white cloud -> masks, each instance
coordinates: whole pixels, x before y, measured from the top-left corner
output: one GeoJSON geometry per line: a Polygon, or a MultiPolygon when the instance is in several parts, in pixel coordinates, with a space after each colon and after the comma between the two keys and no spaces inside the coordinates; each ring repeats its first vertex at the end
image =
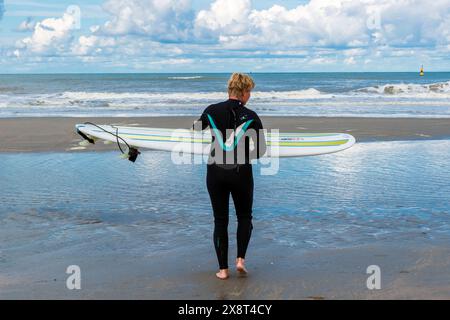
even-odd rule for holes
{"type": "Polygon", "coordinates": [[[362,56],[367,54],[367,50],[362,48],[353,48],[351,49],[343,50],[343,54],[348,57],[357,57],[362,56]]]}
{"type": "Polygon", "coordinates": [[[116,42],[114,38],[110,37],[103,37],[93,35],[89,36],[80,36],[77,42],[72,45],[72,54],[84,56],[103,53],[105,48],[111,48],[115,46],[116,42]]]}
{"type": "Polygon", "coordinates": [[[16,44],[20,49],[39,54],[51,54],[64,51],[67,45],[71,40],[73,27],[76,22],[76,18],[67,12],[60,18],[49,18],[37,23],[34,27],[33,33],[32,35],[21,40],[16,44]]]}
{"type": "Polygon", "coordinates": [[[124,35],[133,34],[149,36],[156,40],[163,41],[182,41],[188,39],[192,21],[192,12],[190,0],[109,0],[104,3],[103,7],[113,18],[106,22],[99,31],[109,35],[124,35]]]}
{"type": "Polygon", "coordinates": [[[217,35],[221,36],[226,35],[239,35],[248,32],[248,17],[251,11],[251,0],[217,0],[211,4],[209,10],[202,10],[197,14],[195,22],[196,34],[198,36],[206,35],[209,36],[217,35]]]}
{"type": "Polygon", "coordinates": [[[89,30],[93,33],[95,33],[100,30],[100,26],[98,25],[94,25],[90,27],[89,30]]]}
{"type": "Polygon", "coordinates": [[[17,42],[17,47],[3,50],[11,57],[29,58],[43,56],[75,56],[85,62],[99,63],[102,56],[109,56],[103,60],[132,64],[142,60],[146,66],[156,66],[159,60],[171,65],[180,66],[199,64],[206,59],[217,58],[223,63],[229,64],[236,60],[242,67],[250,63],[252,58],[267,62],[266,66],[275,61],[294,68],[303,65],[313,68],[338,66],[356,69],[361,65],[375,66],[381,59],[392,59],[391,61],[421,60],[423,56],[430,55],[441,61],[447,59],[450,49],[450,0],[435,0],[431,2],[415,0],[312,0],[290,9],[276,4],[263,10],[254,9],[251,0],[215,0],[194,14],[190,0],[107,0],[102,7],[109,15],[105,23],[100,24],[98,19],[92,26],[83,24],[84,31],[77,31],[77,37],[71,27],[74,18],[67,11],[62,17],[43,20],[34,24],[31,20],[23,21],[17,29],[33,31],[31,35],[17,42]]]}
{"type": "MultiPolygon", "coordinates": [[[[97,53],[96,47],[106,46],[113,47],[104,38],[111,37],[124,39],[130,37],[130,41],[139,37],[157,42],[200,43],[215,41],[222,49],[236,50],[253,49],[286,51],[299,50],[316,50],[322,48],[342,49],[393,46],[409,47],[420,46],[447,45],[450,41],[450,0],[436,0],[432,3],[426,3],[421,0],[366,0],[362,1],[342,0],[314,0],[291,9],[278,5],[262,10],[253,10],[251,0],[216,0],[206,9],[193,14],[190,0],[107,0],[102,7],[112,16],[103,26],[94,25],[90,27],[91,34],[81,36],[74,45],[64,46],[79,54],[97,53]]],[[[36,53],[46,52],[50,48],[60,48],[71,36],[70,27],[72,16],[67,13],[60,19],[47,19],[35,25],[33,35],[22,40],[19,46],[26,47],[36,53]]],[[[32,27],[31,21],[24,21],[19,28],[25,30],[32,27]]]]}
{"type": "Polygon", "coordinates": [[[311,65],[327,65],[336,63],[338,61],[334,58],[321,57],[317,57],[312,59],[307,62],[311,65]]]}
{"type": "MultiPolygon", "coordinates": [[[[310,46],[345,46],[351,41],[357,41],[361,43],[367,43],[369,39],[368,35],[360,30],[365,29],[365,7],[355,1],[337,0],[313,0],[309,3],[290,10],[280,5],[275,5],[265,10],[243,10],[248,15],[238,18],[242,21],[248,21],[247,32],[230,36],[226,33],[219,34],[218,38],[220,42],[231,48],[246,47],[259,47],[276,46],[286,48],[310,46]]],[[[210,19],[217,20],[211,12],[210,19]]],[[[217,0],[217,3],[223,1],[217,0]]],[[[208,27],[207,23],[204,27],[208,27]]]]}
{"type": "MultiPolygon", "coordinates": [[[[197,15],[196,26],[207,30],[216,35],[218,40],[228,48],[244,48],[276,46],[280,48],[322,47],[341,48],[383,45],[404,46],[433,45],[450,41],[450,0],[436,0],[432,2],[417,0],[366,0],[362,1],[342,0],[313,0],[290,10],[280,5],[275,5],[265,10],[250,10],[247,0],[234,0],[229,2],[240,4],[242,14],[238,15],[240,23],[235,24],[231,27],[225,23],[229,20],[223,18],[220,13],[227,10],[220,11],[216,10],[202,11],[197,15]],[[236,30],[242,32],[229,32],[229,30],[236,30]]],[[[218,0],[210,6],[216,8],[223,4],[226,0],[218,0]]]]}
{"type": "Polygon", "coordinates": [[[151,64],[170,65],[171,65],[190,64],[194,62],[192,59],[165,59],[163,60],[153,61],[149,63],[151,64]]]}
{"type": "Polygon", "coordinates": [[[351,65],[356,64],[355,58],[353,57],[349,57],[345,59],[344,62],[347,65],[351,65]]]}

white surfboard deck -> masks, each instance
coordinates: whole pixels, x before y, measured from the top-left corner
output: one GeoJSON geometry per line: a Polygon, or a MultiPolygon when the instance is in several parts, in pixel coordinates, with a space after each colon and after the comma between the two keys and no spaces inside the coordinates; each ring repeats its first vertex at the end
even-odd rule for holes
{"type": "MultiPolygon", "coordinates": [[[[99,125],[102,129],[90,124],[77,124],[75,128],[94,140],[100,139],[113,142],[117,142],[116,134],[128,143],[131,147],[185,153],[209,155],[212,137],[209,129],[202,131],[196,131],[185,129],[154,128],[99,125]]],[[[351,135],[343,133],[284,133],[274,134],[269,131],[266,135],[267,149],[264,157],[296,157],[318,155],[332,153],[344,150],[349,148],[355,144],[355,138],[351,135]]],[[[120,138],[119,143],[124,144],[120,138]]],[[[254,147],[252,143],[250,148],[254,147]]]]}

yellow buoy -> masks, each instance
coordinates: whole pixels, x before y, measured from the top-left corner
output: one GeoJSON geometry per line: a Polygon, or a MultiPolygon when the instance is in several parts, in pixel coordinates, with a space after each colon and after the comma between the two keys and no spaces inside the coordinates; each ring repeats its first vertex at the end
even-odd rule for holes
{"type": "Polygon", "coordinates": [[[424,71],[423,66],[422,64],[420,71],[420,76],[424,76],[424,71]]]}

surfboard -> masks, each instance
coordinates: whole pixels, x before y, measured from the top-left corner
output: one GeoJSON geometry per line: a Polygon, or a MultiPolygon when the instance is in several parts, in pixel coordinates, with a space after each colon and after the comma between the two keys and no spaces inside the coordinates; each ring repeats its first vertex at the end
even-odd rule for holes
{"type": "MultiPolygon", "coordinates": [[[[175,152],[182,152],[194,154],[209,154],[211,147],[212,136],[209,129],[202,131],[196,131],[185,129],[154,128],[104,125],[81,124],[76,124],[76,130],[87,138],[93,142],[98,139],[112,142],[127,143],[130,147],[175,152]]],[[[355,139],[352,135],[344,133],[281,133],[277,134],[269,130],[266,135],[267,150],[264,157],[295,157],[319,155],[342,151],[349,148],[355,144],[355,139]]],[[[254,147],[252,142],[250,148],[254,147]]]]}

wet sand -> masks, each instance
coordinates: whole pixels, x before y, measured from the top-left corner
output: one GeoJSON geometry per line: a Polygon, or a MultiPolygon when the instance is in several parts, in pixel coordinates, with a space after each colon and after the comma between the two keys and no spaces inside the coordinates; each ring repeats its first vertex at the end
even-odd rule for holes
{"type": "Polygon", "coordinates": [[[249,299],[266,300],[391,299],[450,299],[450,285],[447,280],[450,266],[450,247],[446,244],[441,246],[421,244],[414,246],[373,245],[341,249],[319,249],[305,253],[285,247],[267,244],[254,247],[247,260],[249,274],[245,277],[237,276],[233,268],[227,281],[215,279],[214,258],[210,246],[201,245],[168,249],[163,255],[134,256],[112,250],[93,256],[82,254],[90,251],[92,244],[84,243],[63,250],[48,252],[20,258],[15,265],[17,271],[5,270],[0,278],[0,299],[158,299],[181,300],[185,299],[226,300],[245,300],[249,299]],[[81,267],[81,290],[67,290],[65,269],[73,263],[81,267]],[[366,268],[371,265],[379,265],[381,272],[381,288],[377,290],[368,290],[366,268]]]}
{"type": "MultiPolygon", "coordinates": [[[[192,117],[154,117],[132,118],[56,118],[12,118],[0,119],[0,152],[19,152],[68,151],[77,146],[81,139],[74,130],[74,124],[90,121],[100,124],[134,125],[148,127],[188,128],[196,118],[192,117]]],[[[425,139],[438,139],[450,137],[450,119],[384,118],[351,118],[301,117],[262,117],[263,125],[268,129],[276,128],[283,132],[345,132],[354,135],[359,142],[368,141],[383,141],[425,139]]],[[[94,150],[111,150],[117,147],[113,145],[98,144],[94,150]]]]}

